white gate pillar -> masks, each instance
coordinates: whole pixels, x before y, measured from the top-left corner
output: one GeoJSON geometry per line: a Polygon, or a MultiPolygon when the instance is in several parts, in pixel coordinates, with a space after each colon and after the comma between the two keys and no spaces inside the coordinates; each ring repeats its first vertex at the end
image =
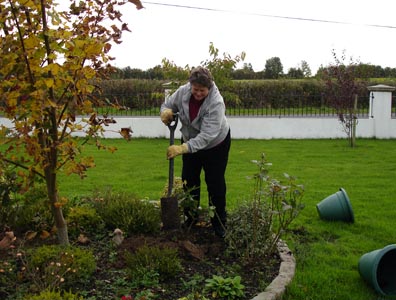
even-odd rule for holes
{"type": "Polygon", "coordinates": [[[392,93],[396,88],[391,86],[383,85],[379,85],[371,86],[367,87],[370,92],[370,102],[369,115],[373,120],[373,127],[374,137],[379,138],[390,138],[391,122],[391,113],[392,97],[392,93]]]}

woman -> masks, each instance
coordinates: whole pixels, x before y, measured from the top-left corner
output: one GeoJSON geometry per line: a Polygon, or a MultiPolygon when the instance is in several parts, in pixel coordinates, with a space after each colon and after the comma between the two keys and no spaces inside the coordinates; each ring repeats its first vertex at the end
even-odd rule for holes
{"type": "MultiPolygon", "coordinates": [[[[166,126],[172,122],[174,113],[178,113],[181,124],[182,144],[169,146],[167,150],[167,158],[170,159],[182,154],[182,179],[186,184],[185,188],[190,192],[198,206],[200,201],[200,176],[202,168],[205,173],[205,180],[208,190],[209,204],[215,206],[216,213],[211,222],[216,235],[225,237],[226,209],[226,189],[225,174],[231,141],[230,128],[225,115],[225,107],[223,99],[213,80],[210,71],[202,67],[197,67],[191,71],[188,83],[180,87],[170,96],[164,102],[161,107],[161,120],[166,126]]],[[[185,211],[187,219],[185,224],[189,226],[197,221],[197,215],[190,211],[185,211]]]]}

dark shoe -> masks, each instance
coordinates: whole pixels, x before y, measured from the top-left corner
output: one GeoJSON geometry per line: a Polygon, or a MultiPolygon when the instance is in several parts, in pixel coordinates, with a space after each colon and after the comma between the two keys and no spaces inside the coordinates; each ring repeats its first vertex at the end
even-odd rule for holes
{"type": "Polygon", "coordinates": [[[220,224],[214,224],[213,227],[214,231],[216,235],[217,236],[221,238],[224,238],[226,234],[226,232],[224,226],[220,224]]]}

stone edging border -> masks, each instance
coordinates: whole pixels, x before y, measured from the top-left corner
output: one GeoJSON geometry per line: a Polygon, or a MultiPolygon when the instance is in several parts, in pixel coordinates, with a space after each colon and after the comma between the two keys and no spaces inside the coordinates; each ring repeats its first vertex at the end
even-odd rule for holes
{"type": "Polygon", "coordinates": [[[264,291],[256,296],[252,300],[280,300],[286,289],[286,286],[290,283],[294,276],[295,272],[295,259],[292,253],[285,242],[280,239],[277,246],[281,261],[279,273],[275,279],[271,283],[264,291]]]}

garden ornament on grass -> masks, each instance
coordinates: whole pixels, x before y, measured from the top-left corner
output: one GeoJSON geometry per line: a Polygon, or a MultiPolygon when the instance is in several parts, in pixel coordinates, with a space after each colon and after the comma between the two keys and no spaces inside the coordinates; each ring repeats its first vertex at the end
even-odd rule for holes
{"type": "Polygon", "coordinates": [[[113,237],[112,240],[116,246],[120,246],[122,243],[124,239],[123,232],[121,229],[117,228],[116,228],[113,233],[113,237]]]}

